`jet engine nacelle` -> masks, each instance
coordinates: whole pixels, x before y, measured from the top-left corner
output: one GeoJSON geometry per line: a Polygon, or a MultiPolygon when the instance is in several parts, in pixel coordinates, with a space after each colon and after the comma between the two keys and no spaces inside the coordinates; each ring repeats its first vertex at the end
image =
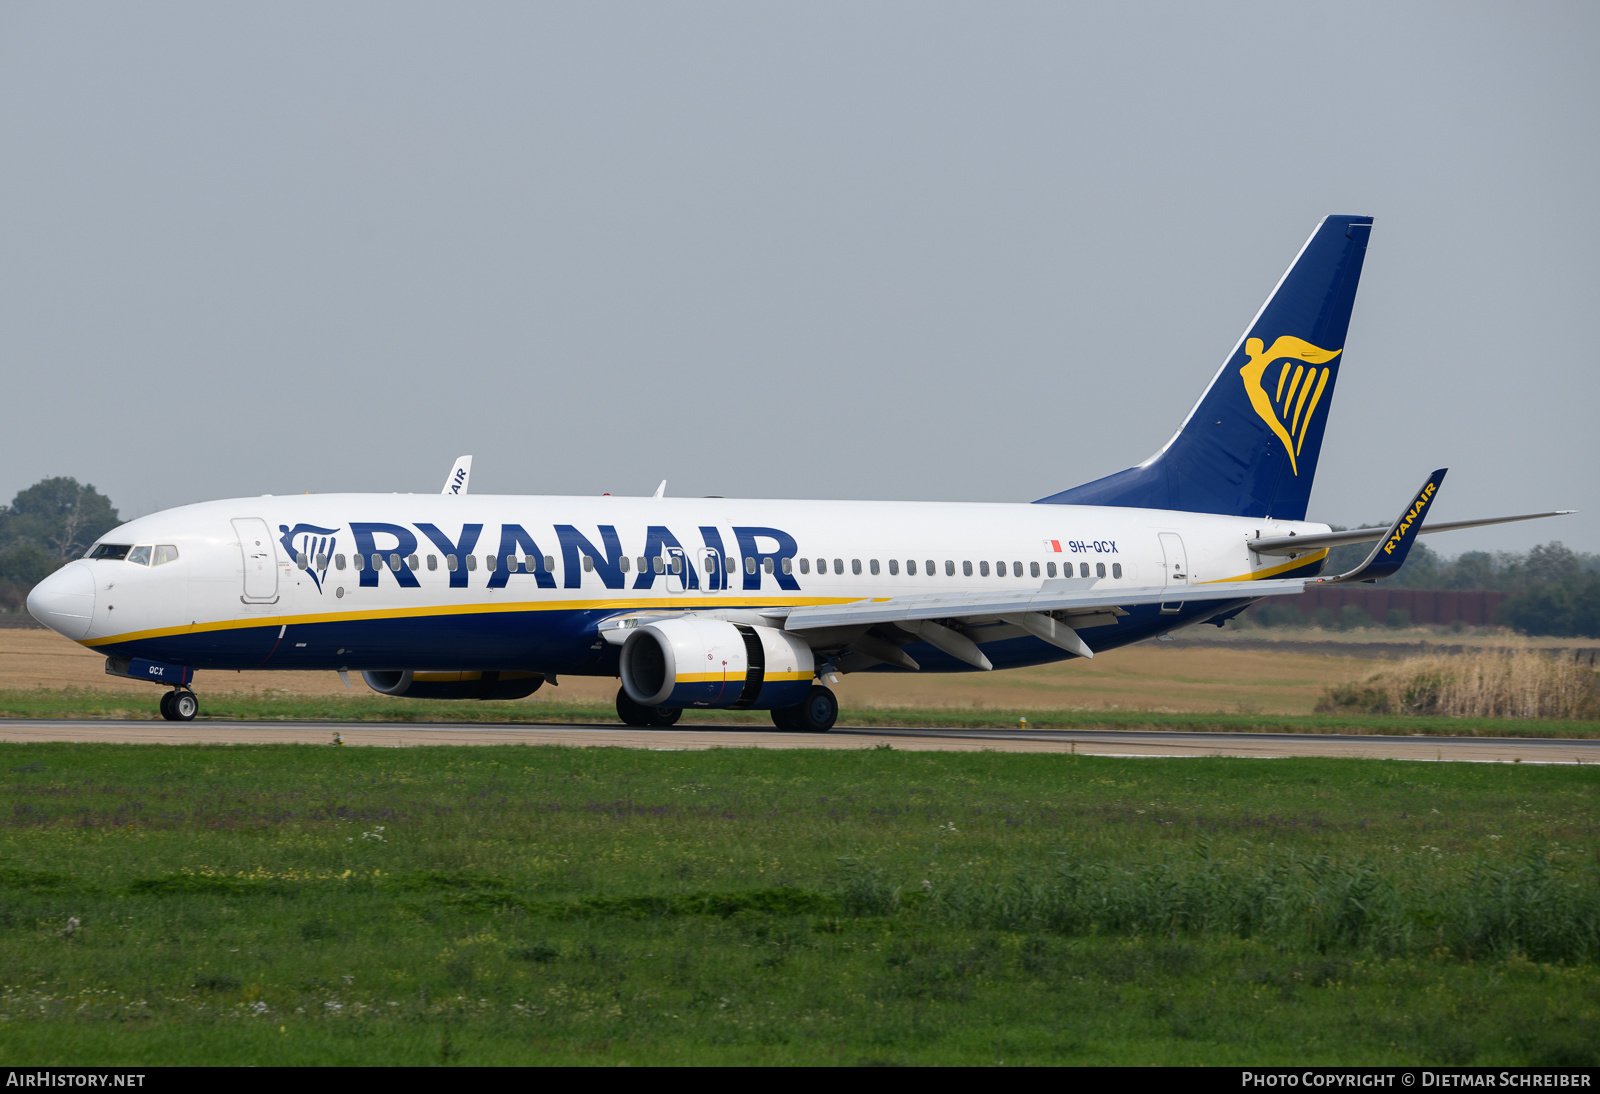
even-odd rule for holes
{"type": "Polygon", "coordinates": [[[544,674],[525,672],[419,672],[394,670],[364,671],[362,677],[371,689],[382,694],[427,699],[453,699],[506,700],[528,697],[544,683],[544,674]]]}
{"type": "Polygon", "coordinates": [[[630,699],[646,707],[768,709],[796,706],[809,695],[814,675],[814,657],[805,641],[775,628],[699,618],[682,618],[655,622],[633,629],[623,646],[620,661],[623,686],[630,699]]]}

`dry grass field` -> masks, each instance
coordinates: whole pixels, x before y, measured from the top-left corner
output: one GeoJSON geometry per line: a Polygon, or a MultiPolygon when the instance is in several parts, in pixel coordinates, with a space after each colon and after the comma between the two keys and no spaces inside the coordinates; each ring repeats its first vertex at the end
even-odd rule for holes
{"type": "MultiPolygon", "coordinates": [[[[1176,648],[1157,642],[1114,651],[1093,659],[1027,669],[955,675],[855,674],[842,678],[836,689],[842,704],[852,708],[895,707],[1056,710],[1144,710],[1186,713],[1238,712],[1272,714],[1311,714],[1326,687],[1367,678],[1381,663],[1355,657],[1219,647],[1176,648]]],[[[46,630],[0,628],[0,689],[88,689],[147,696],[153,709],[158,689],[103,674],[103,657],[46,630]]],[[[201,672],[195,683],[201,695],[222,693],[316,695],[342,694],[344,686],[333,672],[201,672]]],[[[612,678],[565,677],[556,688],[544,688],[527,702],[611,701],[618,685],[612,678]]],[[[358,677],[352,686],[365,691],[358,677]]]]}

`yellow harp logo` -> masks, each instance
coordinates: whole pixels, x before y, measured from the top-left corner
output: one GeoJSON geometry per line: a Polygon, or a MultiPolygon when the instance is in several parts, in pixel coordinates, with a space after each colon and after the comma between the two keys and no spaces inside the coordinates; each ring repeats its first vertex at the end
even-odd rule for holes
{"type": "Polygon", "coordinates": [[[1244,346],[1249,362],[1240,370],[1246,392],[1255,411],[1285,445],[1294,473],[1298,475],[1297,458],[1332,370],[1314,367],[1333,360],[1342,350],[1324,350],[1296,337],[1280,335],[1267,350],[1260,338],[1248,338],[1244,346]],[[1283,360],[1274,380],[1267,375],[1271,364],[1283,360]]]}

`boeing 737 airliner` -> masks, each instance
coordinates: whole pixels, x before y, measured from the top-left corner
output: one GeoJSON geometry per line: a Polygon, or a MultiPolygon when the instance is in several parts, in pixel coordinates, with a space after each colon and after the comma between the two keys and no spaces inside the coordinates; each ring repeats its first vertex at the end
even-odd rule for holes
{"type": "MultiPolygon", "coordinates": [[[[199,709],[192,683],[196,670],[360,670],[372,689],[394,696],[476,699],[522,698],[559,674],[621,676],[616,710],[629,725],[671,725],[684,707],[766,709],[781,729],[828,731],[838,711],[829,683],[843,673],[980,671],[1085,657],[1199,622],[1221,623],[1261,597],[1298,593],[1312,580],[1365,581],[1396,572],[1419,532],[1445,472],[1434,471],[1389,529],[1335,533],[1305,517],[1372,223],[1370,217],[1330,216],[1319,224],[1174,436],[1143,464],[1029,504],[883,503],[652,498],[471,495],[469,457],[456,464],[441,495],[339,494],[246,498],[183,506],[124,523],[32,590],[27,607],[38,621],[107,657],[107,672],[162,684],[164,717],[189,721],[199,709]],[[1363,565],[1334,578],[1318,578],[1331,546],[1377,541],[1363,565]]],[[[1429,532],[1551,514],[1430,525],[1429,532]]]]}

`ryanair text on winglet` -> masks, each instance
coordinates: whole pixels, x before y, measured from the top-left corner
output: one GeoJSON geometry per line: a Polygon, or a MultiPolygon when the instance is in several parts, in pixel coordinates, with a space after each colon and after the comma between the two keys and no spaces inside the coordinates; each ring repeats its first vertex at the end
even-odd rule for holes
{"type": "Polygon", "coordinates": [[[1436,490],[1436,484],[1430,481],[1420,493],[1383,548],[1385,554],[1390,554],[1404,539],[1411,526],[1419,519],[1422,512],[1429,503],[1436,490]]]}

